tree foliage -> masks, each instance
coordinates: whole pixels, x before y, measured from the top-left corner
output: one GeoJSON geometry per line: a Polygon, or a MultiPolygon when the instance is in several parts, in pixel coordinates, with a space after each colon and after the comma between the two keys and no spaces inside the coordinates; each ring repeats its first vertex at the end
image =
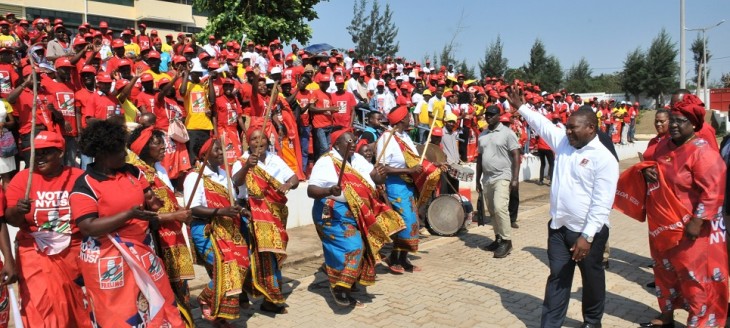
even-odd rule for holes
{"type": "Polygon", "coordinates": [[[592,78],[591,83],[591,92],[618,93],[622,92],[621,79],[621,73],[611,73],[609,74],[601,74],[596,76],[592,78]]]}
{"type": "Polygon", "coordinates": [[[636,100],[643,90],[643,85],[647,75],[646,68],[646,55],[640,48],[636,48],[635,50],[627,54],[627,56],[624,62],[624,68],[621,74],[621,85],[624,91],[628,95],[633,95],[636,100]]]}
{"type": "Polygon", "coordinates": [[[486,50],[484,59],[478,63],[480,74],[483,76],[496,77],[500,77],[504,76],[508,68],[508,59],[503,56],[503,46],[500,35],[497,35],[497,39],[488,46],[486,50]]]}
{"type": "Polygon", "coordinates": [[[540,85],[541,89],[549,91],[554,91],[559,89],[562,82],[563,74],[559,60],[553,55],[548,56],[545,49],[544,45],[540,39],[537,38],[530,51],[530,61],[524,65],[521,68],[525,75],[525,79],[532,82],[540,85]]]}
{"type": "Polygon", "coordinates": [[[398,30],[392,18],[393,13],[388,3],[382,13],[378,0],[374,0],[369,14],[366,17],[365,13],[368,0],[356,0],[353,5],[353,17],[349,26],[346,28],[355,46],[355,50],[358,55],[366,57],[370,56],[383,57],[395,55],[399,49],[399,42],[396,41],[398,30]]]}
{"type": "Polygon", "coordinates": [[[573,65],[568,71],[565,81],[565,85],[566,89],[572,92],[583,93],[592,91],[592,71],[588,62],[583,56],[578,63],[573,65]]]}
{"type": "Polygon", "coordinates": [[[679,68],[676,59],[678,51],[675,43],[673,43],[669,35],[663,28],[652,42],[646,56],[646,78],[643,82],[643,88],[647,96],[654,98],[657,103],[662,103],[662,99],[664,95],[676,89],[678,82],[678,78],[679,68]]]}
{"type": "Polygon", "coordinates": [[[454,65],[457,72],[464,74],[466,79],[477,79],[478,77],[476,76],[475,67],[473,66],[468,66],[466,59],[463,59],[458,65],[454,65]]]}
{"type": "Polygon", "coordinates": [[[723,73],[721,77],[721,83],[723,88],[730,88],[730,73],[723,73]]]}
{"type": "Polygon", "coordinates": [[[452,43],[448,44],[445,44],[438,58],[439,58],[439,64],[440,66],[444,66],[448,68],[449,65],[456,65],[457,61],[454,57],[454,48],[452,43]]]}
{"type": "MultiPolygon", "coordinates": [[[[694,80],[695,84],[702,88],[706,85],[706,81],[703,80],[704,76],[700,77],[701,72],[701,66],[704,61],[703,54],[703,48],[705,47],[705,43],[703,39],[698,35],[691,45],[691,50],[693,54],[693,58],[695,66],[695,70],[694,71],[695,75],[694,80]]],[[[707,61],[709,62],[711,58],[711,53],[709,49],[707,49],[706,52],[707,61]]],[[[709,67],[707,76],[709,76],[709,67]]]]}
{"type": "Polygon", "coordinates": [[[267,43],[275,39],[279,39],[284,42],[289,42],[293,40],[306,44],[312,36],[312,29],[307,23],[319,17],[313,7],[322,0],[269,0],[265,1],[249,0],[228,1],[208,0],[194,0],[193,5],[195,9],[209,13],[208,23],[204,30],[199,35],[200,40],[209,35],[214,35],[219,38],[231,40],[240,40],[245,33],[246,38],[258,43],[267,43]]]}

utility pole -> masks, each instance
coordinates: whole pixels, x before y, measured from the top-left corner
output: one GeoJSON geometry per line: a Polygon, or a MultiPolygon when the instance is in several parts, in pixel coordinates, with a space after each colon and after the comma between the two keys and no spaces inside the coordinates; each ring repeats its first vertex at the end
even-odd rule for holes
{"type": "MultiPolygon", "coordinates": [[[[707,54],[706,49],[707,41],[706,32],[720,25],[726,21],[724,19],[719,22],[713,25],[701,28],[685,29],[687,31],[702,31],[703,47],[702,71],[701,75],[703,80],[704,88],[703,87],[704,95],[703,100],[707,108],[710,106],[709,99],[708,83],[707,79],[708,77],[707,66],[707,54]]],[[[699,81],[700,72],[698,72],[698,79],[699,81]]],[[[700,86],[698,82],[697,88],[699,89],[700,86]]]]}
{"type": "Polygon", "coordinates": [[[680,89],[686,88],[686,39],[685,34],[686,30],[685,19],[685,0],[680,0],[680,89]]]}

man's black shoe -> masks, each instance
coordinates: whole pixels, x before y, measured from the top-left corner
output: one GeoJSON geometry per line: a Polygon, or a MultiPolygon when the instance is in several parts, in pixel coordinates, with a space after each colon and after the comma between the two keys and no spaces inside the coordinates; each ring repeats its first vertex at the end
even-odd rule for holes
{"type": "Polygon", "coordinates": [[[503,240],[499,245],[497,249],[494,252],[494,258],[504,258],[508,256],[511,252],[513,247],[512,246],[511,240],[503,240]]]}
{"type": "Polygon", "coordinates": [[[497,236],[495,240],[491,243],[483,248],[485,249],[483,250],[490,251],[495,251],[499,246],[501,242],[502,244],[502,238],[499,236],[497,236]]]}

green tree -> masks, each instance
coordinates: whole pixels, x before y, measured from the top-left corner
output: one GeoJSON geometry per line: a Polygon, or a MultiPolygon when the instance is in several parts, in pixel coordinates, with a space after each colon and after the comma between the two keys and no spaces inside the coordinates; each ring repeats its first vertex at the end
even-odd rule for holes
{"type": "Polygon", "coordinates": [[[583,93],[591,91],[592,87],[591,83],[592,81],[592,71],[589,64],[586,59],[582,57],[579,62],[571,67],[568,71],[565,81],[565,87],[569,92],[583,93]]]}
{"type": "Polygon", "coordinates": [[[558,90],[561,85],[563,77],[563,71],[560,63],[557,57],[553,55],[549,56],[540,76],[538,83],[543,90],[558,90]]]}
{"type": "MultiPolygon", "coordinates": [[[[445,44],[439,56],[439,64],[440,66],[444,66],[448,68],[449,65],[456,65],[456,60],[454,57],[454,50],[453,43],[448,43],[450,44],[445,44]]],[[[439,66],[436,66],[436,69],[439,69],[439,66]]]]}
{"type": "Polygon", "coordinates": [[[643,88],[647,96],[654,98],[657,104],[663,103],[663,95],[676,89],[678,82],[678,78],[679,68],[676,59],[678,51],[675,43],[673,43],[669,35],[663,28],[652,42],[646,56],[646,78],[643,82],[643,88]]]}
{"type": "Polygon", "coordinates": [[[472,79],[477,79],[476,75],[475,68],[474,66],[468,66],[465,58],[459,64],[455,66],[455,70],[459,73],[464,74],[467,80],[472,79]]]}
{"type": "MultiPolygon", "coordinates": [[[[693,54],[693,58],[695,65],[695,73],[694,82],[702,88],[706,85],[706,81],[703,80],[705,76],[701,76],[703,73],[702,69],[706,68],[701,66],[704,61],[703,56],[703,48],[705,47],[705,43],[703,39],[698,35],[691,45],[691,50],[693,54]]],[[[706,52],[707,61],[709,62],[712,56],[709,48],[706,52]]],[[[708,70],[708,77],[709,75],[709,67],[708,70]]]]}
{"type": "Polygon", "coordinates": [[[198,35],[200,39],[207,35],[214,35],[219,38],[230,40],[240,40],[245,34],[247,39],[260,43],[267,43],[275,39],[279,39],[284,42],[289,42],[293,40],[306,44],[311,37],[312,31],[308,22],[318,18],[317,12],[312,8],[322,0],[269,0],[265,1],[247,0],[229,1],[207,0],[194,0],[193,5],[195,9],[209,13],[208,23],[204,30],[198,35]]]}
{"type": "Polygon", "coordinates": [[[591,91],[596,92],[615,93],[619,93],[623,91],[621,84],[621,77],[620,73],[611,73],[609,74],[601,74],[596,76],[592,78],[591,83],[591,91]]]}
{"type": "Polygon", "coordinates": [[[637,48],[629,53],[624,61],[624,68],[620,75],[621,77],[621,85],[627,97],[632,96],[638,100],[638,96],[644,91],[644,82],[647,78],[646,55],[640,48],[637,48]]]}
{"type": "Polygon", "coordinates": [[[350,24],[346,29],[350,35],[355,46],[356,53],[361,57],[373,56],[382,57],[395,55],[399,49],[399,42],[395,41],[398,33],[398,29],[392,19],[392,11],[387,3],[384,10],[381,14],[380,6],[378,0],[373,1],[369,15],[365,16],[365,8],[368,0],[355,1],[353,8],[353,17],[350,24]]]}
{"type": "Polygon", "coordinates": [[[721,79],[722,87],[725,88],[730,88],[730,73],[724,73],[723,75],[722,73],[721,79]]]}
{"type": "Polygon", "coordinates": [[[512,81],[516,79],[523,80],[528,80],[527,75],[527,73],[525,72],[523,67],[520,67],[516,68],[507,68],[505,71],[504,76],[504,80],[507,81],[512,81]]]}
{"type": "Polygon", "coordinates": [[[508,68],[508,59],[503,56],[503,46],[500,35],[498,35],[496,41],[493,42],[487,47],[483,61],[480,61],[478,65],[481,76],[498,77],[503,77],[508,68]]]}
{"type": "Polygon", "coordinates": [[[526,76],[525,78],[532,81],[536,83],[540,83],[541,76],[544,68],[547,63],[548,59],[546,53],[544,45],[540,39],[536,39],[530,51],[530,61],[525,65],[523,65],[522,69],[526,76]]]}

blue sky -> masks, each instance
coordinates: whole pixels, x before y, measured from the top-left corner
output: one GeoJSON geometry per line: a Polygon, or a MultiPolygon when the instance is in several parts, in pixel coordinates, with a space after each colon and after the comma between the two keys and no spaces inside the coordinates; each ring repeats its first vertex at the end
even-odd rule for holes
{"type": "MultiPolygon", "coordinates": [[[[476,65],[483,56],[486,48],[500,34],[504,45],[504,54],[512,68],[529,61],[529,50],[537,37],[545,43],[547,52],[558,57],[564,70],[568,69],[582,57],[587,59],[595,74],[608,73],[621,70],[627,53],[637,47],[646,49],[661,29],[665,28],[679,48],[680,27],[679,16],[679,0],[623,0],[599,1],[555,0],[548,1],[530,0],[517,1],[467,0],[380,0],[381,8],[389,2],[399,31],[397,39],[400,43],[399,55],[420,62],[423,57],[440,50],[455,34],[462,13],[461,32],[457,33],[455,58],[466,59],[469,65],[476,65]]],[[[708,48],[714,56],[710,61],[710,81],[718,81],[722,73],[730,71],[730,0],[686,0],[686,28],[705,27],[725,19],[729,21],[708,32],[708,48]]],[[[312,43],[325,42],[339,48],[351,48],[353,44],[346,28],[351,20],[354,0],[331,0],[315,6],[320,18],[309,23],[313,29],[312,43]]],[[[692,71],[694,67],[689,47],[699,32],[687,32],[687,70],[692,71]]],[[[688,80],[695,74],[687,73],[688,80]]]]}

